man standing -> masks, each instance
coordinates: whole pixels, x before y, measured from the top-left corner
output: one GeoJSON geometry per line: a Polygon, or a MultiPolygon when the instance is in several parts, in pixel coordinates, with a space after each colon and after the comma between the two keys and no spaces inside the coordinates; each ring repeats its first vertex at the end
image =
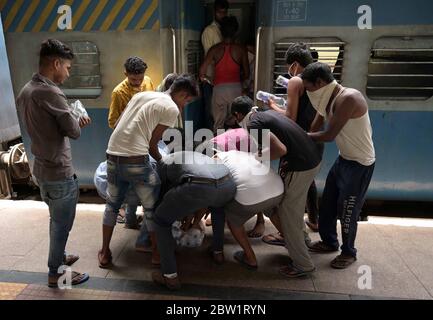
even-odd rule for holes
{"type": "Polygon", "coordinates": [[[336,82],[328,65],[317,62],[306,67],[302,75],[303,82],[312,103],[318,112],[313,127],[321,127],[324,121],[328,123],[324,131],[308,133],[315,141],[328,142],[335,140],[339,150],[339,156],[328,174],[323,194],[319,217],[319,232],[322,240],[313,244],[309,249],[315,252],[324,253],[338,251],[339,244],[336,228],[337,217],[340,217],[342,232],[342,253],[331,262],[331,266],[338,269],[344,269],[356,261],[357,250],[354,248],[357,229],[357,222],[374,169],[375,163],[375,151],[372,138],[372,129],[369,116],[367,102],[360,92],[354,89],[343,87],[336,82]]]}
{"type": "MultiPolygon", "coordinates": [[[[220,24],[222,19],[227,16],[228,12],[229,4],[227,0],[216,0],[214,3],[214,21],[208,26],[204,30],[201,37],[202,44],[204,51],[204,56],[206,56],[210,48],[219,43],[223,40],[220,29],[220,24]]],[[[202,81],[202,89],[205,108],[205,126],[209,129],[213,129],[212,104],[211,100],[212,98],[213,88],[211,82],[213,81],[214,71],[214,65],[209,65],[205,73],[206,73],[208,77],[208,81],[202,81]]]]}
{"type": "MultiPolygon", "coordinates": [[[[66,255],[65,249],[69,234],[72,228],[76,212],[76,206],[79,195],[78,181],[73,168],[69,138],[78,139],[81,133],[80,129],[91,122],[90,118],[82,117],[77,121],[70,112],[66,97],[59,87],[69,76],[69,72],[74,55],[70,48],[57,40],[50,39],[41,43],[39,66],[39,73],[34,74],[32,80],[25,85],[17,99],[18,115],[31,140],[31,151],[35,157],[33,168],[33,174],[40,188],[41,198],[48,204],[50,215],[50,240],[48,265],[49,269],[48,280],[48,287],[57,287],[59,278],[62,274],[60,266],[65,265],[71,265],[78,260],[78,256],[66,255]]],[[[72,286],[88,281],[89,275],[76,272],[72,272],[72,286]]]]}
{"type": "Polygon", "coordinates": [[[316,269],[309,254],[305,240],[303,219],[306,199],[309,187],[320,168],[321,158],[320,149],[314,141],[308,137],[307,133],[292,120],[286,117],[282,117],[279,113],[272,110],[262,112],[251,113],[246,117],[238,112],[236,116],[238,121],[246,124],[249,130],[254,129],[259,130],[259,139],[262,135],[262,139],[269,138],[269,148],[262,149],[263,157],[271,160],[280,159],[280,174],[284,181],[284,196],[277,210],[277,215],[273,214],[270,218],[275,227],[283,232],[285,243],[291,259],[290,263],[280,269],[280,273],[290,278],[305,276],[311,273],[316,269]],[[264,130],[269,130],[268,138],[265,135],[264,130]]]}
{"type": "MultiPolygon", "coordinates": [[[[151,218],[155,204],[159,194],[160,180],[157,173],[151,165],[149,155],[158,162],[162,158],[158,148],[158,143],[166,129],[175,125],[179,114],[183,109],[185,105],[198,95],[198,91],[195,82],[190,76],[182,75],[177,78],[167,92],[143,92],[135,95],[130,102],[121,117],[118,124],[110,138],[107,151],[107,163],[108,197],[103,220],[103,241],[102,248],[98,254],[99,266],[104,269],[111,265],[112,256],[109,247],[119,209],[125,198],[126,193],[130,187],[134,189],[145,211],[145,218],[151,218]]],[[[148,226],[153,248],[152,262],[159,265],[159,257],[156,250],[156,238],[150,224],[148,226]]],[[[136,246],[141,248],[144,244],[143,236],[147,234],[146,220],[142,225],[136,246]]]]}
{"type": "Polygon", "coordinates": [[[141,58],[133,56],[127,59],[124,65],[125,70],[124,72],[127,78],[123,80],[120,84],[116,86],[112,93],[108,119],[109,127],[114,129],[117,121],[131,99],[136,93],[147,91],[154,91],[154,86],[151,80],[145,73],[148,67],[146,63],[141,58]]]}

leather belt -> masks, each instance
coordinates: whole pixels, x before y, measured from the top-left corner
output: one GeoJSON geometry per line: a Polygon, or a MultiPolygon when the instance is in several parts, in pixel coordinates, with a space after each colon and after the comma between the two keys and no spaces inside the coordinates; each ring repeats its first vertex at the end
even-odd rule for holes
{"type": "Polygon", "coordinates": [[[107,160],[120,164],[143,164],[149,161],[149,157],[148,155],[136,156],[127,157],[121,156],[117,156],[109,154],[107,154],[107,160]]]}
{"type": "Polygon", "coordinates": [[[230,174],[227,175],[219,179],[215,179],[199,177],[186,177],[182,179],[182,183],[186,183],[205,184],[212,184],[217,185],[223,182],[230,180],[231,178],[230,174]]]}

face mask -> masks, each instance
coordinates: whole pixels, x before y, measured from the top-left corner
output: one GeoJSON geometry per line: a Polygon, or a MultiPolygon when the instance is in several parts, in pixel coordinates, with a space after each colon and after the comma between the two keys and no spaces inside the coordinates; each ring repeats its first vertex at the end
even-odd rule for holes
{"type": "Polygon", "coordinates": [[[251,111],[245,116],[241,122],[238,122],[238,125],[242,128],[246,130],[250,124],[250,118],[253,113],[257,112],[258,108],[259,107],[253,107],[251,111]]]}
{"type": "Polygon", "coordinates": [[[296,74],[297,68],[293,74],[291,71],[290,71],[292,67],[296,62],[295,62],[291,64],[288,69],[288,74],[290,78],[294,78],[292,77],[296,76],[296,74]]]}
{"type": "Polygon", "coordinates": [[[323,87],[315,91],[307,91],[307,94],[313,107],[314,107],[321,116],[326,117],[326,108],[329,102],[331,96],[335,88],[338,84],[336,80],[334,80],[334,81],[323,87]]]}

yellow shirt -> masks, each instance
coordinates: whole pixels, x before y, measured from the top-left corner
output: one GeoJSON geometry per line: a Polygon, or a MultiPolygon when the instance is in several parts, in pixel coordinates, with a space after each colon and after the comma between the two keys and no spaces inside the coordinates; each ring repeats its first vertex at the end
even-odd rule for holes
{"type": "Polygon", "coordinates": [[[111,103],[109,109],[108,123],[110,128],[114,129],[116,123],[125,108],[133,96],[137,93],[144,91],[154,91],[154,86],[149,76],[145,76],[142,84],[140,88],[135,88],[130,85],[127,78],[123,81],[113,90],[111,98],[111,103]]]}

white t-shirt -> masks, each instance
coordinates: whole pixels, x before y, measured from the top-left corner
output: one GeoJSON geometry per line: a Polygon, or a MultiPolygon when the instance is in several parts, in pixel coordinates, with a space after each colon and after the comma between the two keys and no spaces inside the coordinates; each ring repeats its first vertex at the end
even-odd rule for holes
{"type": "Polygon", "coordinates": [[[162,125],[172,127],[176,124],[177,118],[179,114],[179,110],[177,106],[173,101],[170,96],[164,93],[147,91],[135,94],[130,101],[121,116],[120,120],[110,138],[108,145],[107,153],[112,155],[121,156],[130,156],[147,155],[149,152],[149,144],[154,130],[158,125],[162,125]]]}
{"type": "Polygon", "coordinates": [[[237,192],[235,198],[237,202],[243,205],[254,205],[275,197],[280,196],[284,191],[284,185],[279,175],[255,159],[254,155],[250,153],[233,150],[226,152],[221,152],[217,154],[224,164],[230,171],[237,186],[237,192]]]}

